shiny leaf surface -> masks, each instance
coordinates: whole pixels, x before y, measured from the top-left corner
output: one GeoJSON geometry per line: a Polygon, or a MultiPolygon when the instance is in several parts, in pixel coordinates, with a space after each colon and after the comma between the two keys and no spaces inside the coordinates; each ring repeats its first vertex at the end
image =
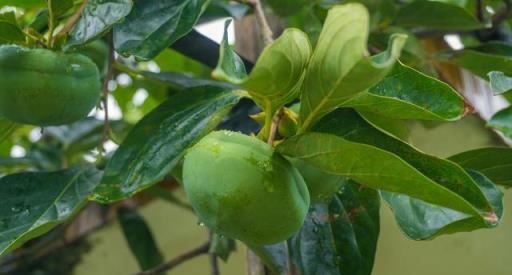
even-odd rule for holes
{"type": "Polygon", "coordinates": [[[303,275],[324,274],[357,275],[371,275],[380,228],[379,220],[380,198],[378,192],[372,189],[363,187],[353,182],[346,182],[329,205],[317,204],[311,207],[305,222],[299,233],[289,240],[289,247],[293,261],[303,275]]]}
{"type": "Polygon", "coordinates": [[[114,27],[114,44],[117,51],[123,55],[133,55],[142,59],[150,59],[172,44],[178,39],[189,32],[195,24],[208,3],[208,0],[145,0],[143,1],[135,1],[132,10],[123,22],[114,27]]]}
{"type": "Polygon", "coordinates": [[[149,187],[169,174],[182,157],[186,149],[217,126],[217,125],[239,99],[231,90],[220,90],[216,88],[207,87],[179,92],[150,113],[137,123],[112,157],[106,168],[101,184],[96,188],[93,199],[100,202],[107,203],[127,198],[144,189],[149,187]]]}
{"type": "Polygon", "coordinates": [[[100,180],[101,174],[94,166],[83,166],[55,172],[28,172],[10,175],[0,178],[0,221],[0,256],[29,240],[45,233],[55,226],[64,222],[75,214],[86,202],[89,195],[100,180]]]}

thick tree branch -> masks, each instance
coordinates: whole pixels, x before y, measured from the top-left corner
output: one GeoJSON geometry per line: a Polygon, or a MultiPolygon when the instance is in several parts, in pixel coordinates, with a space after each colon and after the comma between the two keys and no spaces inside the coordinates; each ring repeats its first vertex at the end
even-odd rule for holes
{"type": "Polygon", "coordinates": [[[210,243],[206,242],[200,246],[189,251],[171,260],[152,269],[134,274],[137,275],[155,275],[170,270],[175,267],[186,261],[201,255],[208,253],[210,247],[210,243]]]}

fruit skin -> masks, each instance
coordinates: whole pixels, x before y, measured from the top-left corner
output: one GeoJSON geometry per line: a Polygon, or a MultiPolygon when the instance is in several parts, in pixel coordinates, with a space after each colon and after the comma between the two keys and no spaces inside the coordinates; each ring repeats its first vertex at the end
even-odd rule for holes
{"type": "Polygon", "coordinates": [[[258,139],[238,133],[226,131],[219,131],[211,133],[205,137],[189,151],[185,157],[183,172],[183,178],[185,190],[190,201],[201,222],[219,234],[238,239],[250,245],[263,245],[275,243],[285,240],[295,233],[302,225],[309,208],[309,195],[305,183],[297,169],[286,159],[274,151],[270,146],[258,139]]]}
{"type": "Polygon", "coordinates": [[[28,49],[13,45],[2,45],[0,49],[0,115],[14,122],[43,126],[68,124],[86,117],[99,101],[101,92],[101,86],[99,74],[97,67],[88,57],[78,54],[66,54],[43,49],[28,49]]]}
{"type": "Polygon", "coordinates": [[[341,186],[347,179],[343,176],[332,174],[325,172],[317,168],[307,164],[304,161],[296,159],[290,159],[293,164],[299,171],[303,177],[309,191],[310,198],[312,203],[329,203],[331,200],[333,195],[340,190],[341,186]]]}

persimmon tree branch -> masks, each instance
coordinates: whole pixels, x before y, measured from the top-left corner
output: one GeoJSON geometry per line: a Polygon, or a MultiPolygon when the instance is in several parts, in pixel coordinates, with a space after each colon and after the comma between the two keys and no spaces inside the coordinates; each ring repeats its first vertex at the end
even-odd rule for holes
{"type": "Polygon", "coordinates": [[[140,272],[134,275],[153,275],[160,274],[173,268],[181,264],[186,261],[201,255],[207,254],[209,250],[210,246],[210,242],[207,242],[173,259],[154,268],[149,270],[140,272]]]}
{"type": "Polygon", "coordinates": [[[74,27],[81,17],[82,14],[84,10],[88,3],[88,0],[84,0],[80,7],[79,8],[68,20],[65,24],[61,31],[55,36],[54,40],[55,40],[67,34],[74,27]]]}

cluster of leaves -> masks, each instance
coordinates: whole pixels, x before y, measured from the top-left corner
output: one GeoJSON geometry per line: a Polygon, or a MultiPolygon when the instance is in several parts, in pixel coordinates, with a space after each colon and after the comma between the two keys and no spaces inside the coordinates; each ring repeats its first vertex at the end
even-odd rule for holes
{"type": "MultiPolygon", "coordinates": [[[[111,121],[114,142],[119,146],[96,166],[91,164],[98,155],[96,147],[102,140],[102,122],[92,117],[72,124],[42,129],[16,124],[0,118],[0,236],[0,255],[4,255],[26,242],[69,220],[90,200],[108,204],[127,199],[144,190],[168,199],[169,194],[153,187],[178,169],[186,150],[209,132],[220,127],[238,130],[248,123],[240,117],[239,108],[254,110],[243,98],[249,98],[259,107],[262,127],[257,136],[267,141],[275,114],[283,113],[276,150],[287,157],[295,158],[326,172],[346,176],[346,182],[330,203],[312,205],[302,229],[287,242],[265,247],[251,247],[274,273],[285,273],[291,262],[304,274],[371,274],[379,230],[379,209],[382,197],[394,212],[398,225],[409,238],[423,241],[440,235],[498,226],[503,213],[502,194],[497,185],[512,186],[512,151],[508,148],[484,148],[443,159],[423,153],[408,143],[405,120],[427,120],[439,123],[460,120],[467,114],[467,103],[453,88],[439,79],[432,63],[446,63],[465,69],[489,81],[496,93],[510,98],[512,87],[512,47],[507,45],[508,21],[500,15],[511,11],[508,5],[493,1],[475,15],[473,3],[460,1],[408,1],[398,4],[392,1],[359,0],[343,5],[337,0],[308,1],[272,0],[267,4],[289,27],[261,55],[252,69],[231,48],[225,35],[222,44],[194,56],[186,57],[172,49],[187,39],[189,48],[210,45],[191,30],[197,23],[228,16],[240,18],[251,12],[250,6],[228,1],[187,0],[183,1],[159,0],[95,0],[83,1],[61,0],[0,0],[0,44],[14,43],[29,47],[49,47],[55,50],[77,51],[112,34],[113,49],[120,55],[115,64],[117,81],[111,81],[111,95],[122,114],[119,121],[111,121]],[[438,49],[433,53],[424,40],[436,41],[446,33],[459,33],[465,46],[462,50],[438,49]],[[219,60],[214,70],[194,60],[210,60],[212,55],[219,60]],[[10,157],[14,149],[27,152],[23,157],[10,157]]],[[[147,269],[161,262],[162,258],[148,228],[140,216],[125,209],[119,212],[125,235],[142,268],[147,269]]],[[[512,137],[512,112],[510,108],[496,114],[489,125],[512,137]]],[[[233,246],[231,240],[215,238],[211,248],[226,259],[233,246]]]]}

